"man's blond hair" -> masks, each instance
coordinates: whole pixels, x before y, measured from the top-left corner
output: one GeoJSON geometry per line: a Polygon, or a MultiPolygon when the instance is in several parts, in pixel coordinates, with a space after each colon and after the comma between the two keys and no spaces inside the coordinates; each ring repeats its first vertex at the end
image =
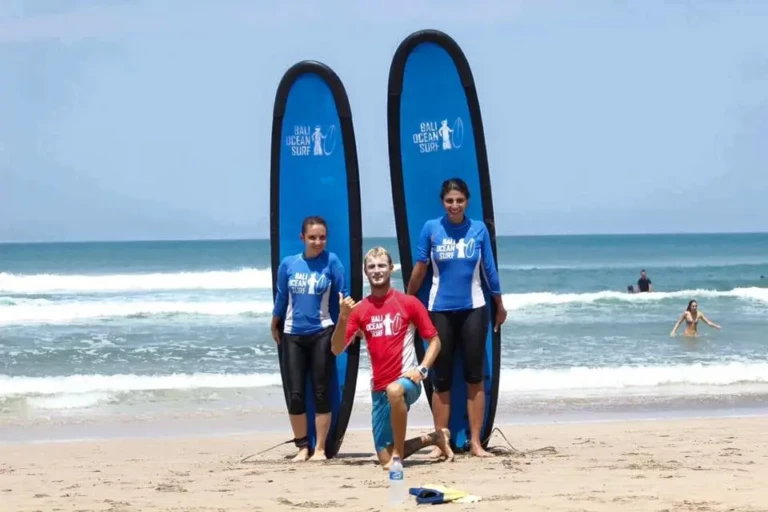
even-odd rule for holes
{"type": "Polygon", "coordinates": [[[392,259],[390,253],[384,247],[378,246],[369,250],[365,255],[363,264],[365,269],[367,264],[369,257],[379,257],[386,256],[387,259],[390,266],[392,265],[392,259]]]}

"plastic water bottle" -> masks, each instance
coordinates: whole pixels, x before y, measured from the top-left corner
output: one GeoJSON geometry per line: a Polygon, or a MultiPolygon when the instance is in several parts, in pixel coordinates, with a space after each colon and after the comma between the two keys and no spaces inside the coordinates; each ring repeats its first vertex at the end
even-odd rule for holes
{"type": "Polygon", "coordinates": [[[389,472],[390,504],[395,506],[403,504],[405,501],[407,490],[402,463],[399,457],[394,457],[389,472]]]}

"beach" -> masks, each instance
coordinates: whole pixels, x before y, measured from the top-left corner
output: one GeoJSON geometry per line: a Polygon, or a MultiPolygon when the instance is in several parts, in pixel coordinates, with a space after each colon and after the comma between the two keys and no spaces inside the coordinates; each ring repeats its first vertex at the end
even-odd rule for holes
{"type": "MultiPolygon", "coordinates": [[[[0,278],[0,511],[125,511],[304,510],[308,508],[383,511],[388,495],[386,474],[372,462],[370,368],[366,349],[362,350],[351,419],[340,458],[326,463],[295,465],[285,460],[294,447],[284,444],[262,455],[242,459],[291,438],[275,345],[268,332],[272,308],[270,254],[267,240],[241,241],[145,242],[1,245],[0,278]]],[[[498,237],[499,268],[508,318],[502,329],[500,380],[495,422],[515,447],[524,452],[550,446],[555,450],[478,461],[460,456],[452,464],[430,463],[425,449],[406,470],[407,485],[443,484],[483,497],[479,503],[445,505],[452,510],[675,511],[768,510],[768,498],[758,499],[767,476],[768,360],[765,348],[768,289],[758,276],[768,274],[768,235],[616,236],[498,237]],[[701,325],[698,339],[668,336],[673,324],[692,297],[722,331],[701,325]],[[643,267],[653,281],[653,294],[625,293],[643,267]]],[[[409,426],[424,433],[433,420],[424,393],[409,413],[409,426]]],[[[396,253],[396,239],[365,239],[365,248],[382,244],[396,253]]],[[[392,285],[403,288],[398,264],[392,285]]],[[[505,445],[497,433],[490,446],[505,445]]]]}
{"type": "MultiPolygon", "coordinates": [[[[408,487],[435,483],[456,488],[483,498],[478,503],[445,505],[449,510],[654,511],[768,511],[768,498],[763,487],[768,476],[768,419],[763,417],[585,423],[570,423],[508,426],[500,429],[518,451],[486,460],[459,455],[453,463],[429,461],[427,448],[408,459],[405,472],[408,487]]],[[[369,430],[349,431],[338,459],[316,463],[293,463],[285,459],[294,451],[292,445],[282,445],[262,455],[252,455],[286,439],[273,433],[208,437],[117,439],[55,443],[21,443],[0,445],[0,509],[15,512],[68,510],[89,511],[292,511],[318,508],[322,510],[369,511],[387,510],[387,474],[374,462],[369,430]]],[[[497,433],[490,441],[492,448],[506,445],[497,433]]],[[[410,496],[403,509],[421,509],[410,496]]]]}

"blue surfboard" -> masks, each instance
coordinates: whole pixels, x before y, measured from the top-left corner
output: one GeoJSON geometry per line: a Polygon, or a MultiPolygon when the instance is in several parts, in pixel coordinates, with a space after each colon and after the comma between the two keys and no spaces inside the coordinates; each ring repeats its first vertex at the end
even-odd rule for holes
{"type": "MultiPolygon", "coordinates": [[[[479,103],[472,74],[468,62],[458,44],[445,33],[433,29],[412,33],[399,46],[391,63],[388,86],[388,135],[391,184],[402,275],[406,287],[415,263],[414,256],[420,232],[426,220],[443,216],[444,211],[439,198],[440,186],[445,179],[456,177],[463,179],[468,185],[472,194],[466,214],[471,218],[484,220],[490,232],[494,257],[496,253],[495,227],[490,176],[479,103]]],[[[490,323],[486,345],[485,376],[486,406],[481,438],[485,447],[493,428],[499,385],[501,332],[494,333],[495,305],[484,282],[484,288],[490,323]]],[[[467,392],[463,376],[461,356],[457,350],[455,357],[454,382],[451,392],[451,414],[449,424],[454,448],[460,451],[467,450],[470,436],[466,402],[467,392]]],[[[431,265],[417,296],[427,305],[432,281],[431,265]]],[[[425,379],[424,387],[431,406],[433,385],[425,379]]],[[[419,359],[423,358],[425,343],[416,345],[419,359]]]]}
{"type": "MultiPolygon", "coordinates": [[[[350,106],[344,86],[338,76],[326,65],[313,61],[301,61],[287,70],[278,87],[274,105],[271,154],[270,234],[273,299],[276,293],[277,270],[283,257],[301,253],[305,248],[299,237],[303,218],[318,214],[328,222],[328,250],[335,253],[343,263],[350,294],[356,300],[362,299],[362,221],[357,153],[350,106]]],[[[360,343],[356,339],[343,353],[336,357],[330,389],[332,408],[332,421],[325,449],[328,457],[334,457],[338,452],[348,425],[353,404],[358,371],[360,343]]],[[[309,440],[313,451],[316,444],[314,417],[315,408],[311,383],[308,375],[306,396],[309,440]]],[[[331,297],[331,315],[335,323],[338,316],[338,300],[331,297]]],[[[285,374],[282,362],[282,349],[278,346],[280,368],[285,392],[285,374]]],[[[291,397],[286,393],[286,406],[291,397]]]]}

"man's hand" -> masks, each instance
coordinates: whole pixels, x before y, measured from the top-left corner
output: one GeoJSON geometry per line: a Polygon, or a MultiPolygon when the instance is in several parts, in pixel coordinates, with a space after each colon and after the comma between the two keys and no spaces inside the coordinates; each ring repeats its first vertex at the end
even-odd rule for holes
{"type": "Polygon", "coordinates": [[[348,318],[351,312],[358,304],[350,297],[345,298],[341,292],[339,292],[339,304],[340,308],[339,315],[344,318],[348,318]]]}
{"type": "Polygon", "coordinates": [[[407,378],[418,385],[423,381],[422,376],[418,369],[414,368],[403,373],[401,377],[407,378]]]}

